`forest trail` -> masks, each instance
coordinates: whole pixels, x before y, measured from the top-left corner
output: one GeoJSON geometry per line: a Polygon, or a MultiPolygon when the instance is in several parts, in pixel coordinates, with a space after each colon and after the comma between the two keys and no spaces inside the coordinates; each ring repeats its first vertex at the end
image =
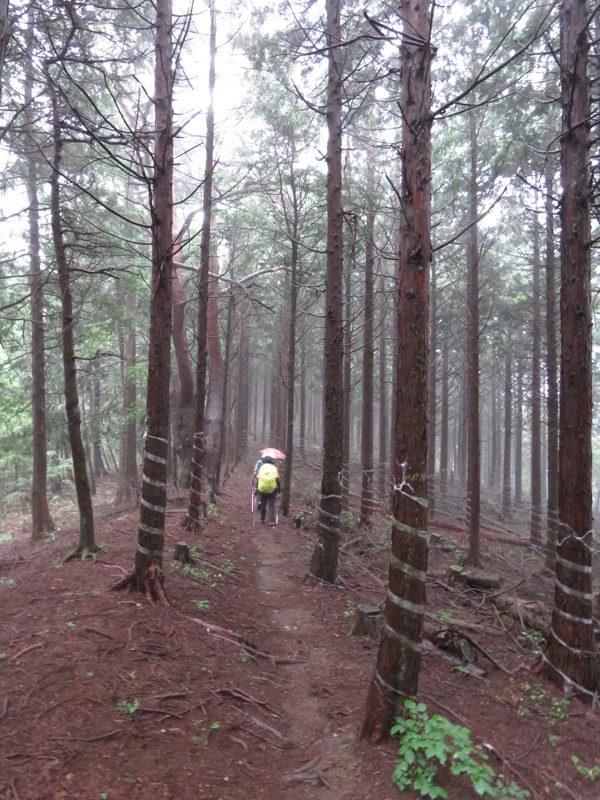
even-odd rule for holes
{"type": "Polygon", "coordinates": [[[0,800],[321,800],[393,800],[391,750],[355,742],[374,654],[374,643],[349,636],[348,608],[358,595],[350,587],[319,587],[304,581],[312,547],[312,535],[282,518],[276,528],[251,523],[248,471],[241,467],[230,476],[202,532],[196,536],[180,528],[186,505],[184,492],[170,499],[167,515],[164,567],[169,606],[152,605],[136,593],[111,591],[109,587],[131,567],[137,535],[138,509],[115,509],[110,505],[113,489],[108,483],[96,501],[96,538],[101,548],[93,559],[60,563],[76,540],[76,529],[66,526],[47,541],[32,546],[24,534],[0,546],[0,600],[3,610],[0,633],[0,711],[5,748],[0,758],[0,800]],[[193,551],[194,563],[185,567],[171,560],[176,544],[185,538],[193,551]]]}
{"type": "MultiPolygon", "coordinates": [[[[112,585],[132,566],[140,510],[113,508],[114,485],[107,481],[96,501],[96,540],[100,548],[93,558],[62,563],[78,538],[72,507],[56,535],[38,545],[29,543],[26,522],[5,520],[2,531],[14,531],[14,539],[0,543],[0,740],[0,800],[398,800],[418,800],[415,791],[398,792],[391,780],[398,744],[376,747],[357,739],[378,647],[373,638],[351,635],[353,609],[360,603],[378,604],[383,598],[389,553],[389,524],[382,516],[369,533],[351,524],[342,531],[339,586],[322,586],[306,580],[316,526],[315,471],[297,469],[291,513],[306,520],[301,530],[284,518],[276,528],[252,523],[249,492],[251,466],[239,466],[227,480],[202,532],[194,536],[180,527],[188,499],[182,491],[169,498],[163,564],[169,606],[153,605],[137,593],[111,591],[112,585]],[[184,538],[192,549],[193,563],[184,566],[172,560],[176,544],[184,538]]],[[[598,800],[596,776],[600,722],[596,710],[560,693],[539,675],[538,639],[513,620],[501,617],[480,593],[449,585],[442,576],[460,555],[462,537],[451,529],[432,538],[426,619],[463,627],[481,648],[477,676],[432,646],[425,648],[418,694],[429,710],[470,729],[474,743],[487,743],[493,768],[529,791],[531,800],[598,800]]],[[[526,548],[486,542],[486,566],[543,612],[543,599],[551,596],[552,580],[543,573],[541,560],[526,548]]],[[[441,777],[450,800],[476,800],[463,778],[441,777]]]]}
{"type": "MultiPolygon", "coordinates": [[[[330,800],[365,800],[369,798],[391,798],[393,789],[389,776],[393,765],[388,751],[375,751],[377,768],[370,767],[362,776],[353,754],[355,746],[368,752],[369,746],[357,742],[363,703],[366,696],[367,677],[362,694],[353,693],[351,680],[344,681],[345,672],[356,672],[356,652],[349,652],[347,659],[340,660],[339,642],[346,639],[352,651],[365,651],[364,643],[348,637],[351,624],[347,609],[351,604],[348,591],[341,588],[317,586],[306,578],[312,550],[312,536],[297,529],[289,518],[279,517],[279,525],[272,527],[260,523],[257,513],[255,524],[241,506],[241,532],[252,546],[259,615],[256,619],[263,628],[261,641],[270,653],[288,653],[278,664],[273,684],[279,689],[282,715],[281,720],[286,733],[286,748],[295,768],[281,775],[281,786],[272,797],[288,800],[317,797],[324,791],[330,800]],[[329,619],[323,604],[328,605],[333,600],[338,611],[334,620],[329,619]],[[383,763],[387,765],[385,776],[378,773],[383,763]],[[340,702],[340,694],[348,694],[344,702],[340,702]]],[[[241,498],[247,493],[244,474],[234,475],[226,490],[232,497],[241,498]]],[[[365,645],[372,652],[373,644],[365,645]]]]}

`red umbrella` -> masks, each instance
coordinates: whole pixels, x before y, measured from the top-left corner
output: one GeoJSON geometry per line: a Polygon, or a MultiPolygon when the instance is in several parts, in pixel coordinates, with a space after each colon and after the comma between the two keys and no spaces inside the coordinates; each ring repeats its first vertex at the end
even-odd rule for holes
{"type": "Polygon", "coordinates": [[[270,448],[265,448],[260,451],[262,457],[269,456],[275,459],[285,460],[285,453],[279,449],[268,447],[270,448]]]}

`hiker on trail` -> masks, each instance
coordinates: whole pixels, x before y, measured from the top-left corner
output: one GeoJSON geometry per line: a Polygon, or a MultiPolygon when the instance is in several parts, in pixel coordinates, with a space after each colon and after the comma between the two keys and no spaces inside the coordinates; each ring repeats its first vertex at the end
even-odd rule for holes
{"type": "Polygon", "coordinates": [[[257,477],[257,492],[259,499],[259,505],[261,520],[263,524],[268,513],[267,521],[270,526],[274,526],[275,522],[275,500],[277,495],[281,490],[279,473],[272,457],[265,455],[262,459],[262,463],[258,470],[257,477]]]}
{"type": "Polygon", "coordinates": [[[256,494],[258,499],[257,502],[257,509],[260,510],[261,505],[260,500],[256,486],[257,486],[257,481],[258,473],[263,463],[262,453],[260,454],[258,459],[255,465],[252,480],[252,485],[256,494]]]}

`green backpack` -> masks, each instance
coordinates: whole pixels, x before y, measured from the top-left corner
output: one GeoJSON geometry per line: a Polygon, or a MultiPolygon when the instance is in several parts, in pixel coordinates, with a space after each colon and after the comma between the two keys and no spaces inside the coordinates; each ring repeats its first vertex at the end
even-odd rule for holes
{"type": "Polygon", "coordinates": [[[272,464],[267,463],[262,465],[258,473],[258,482],[257,487],[258,491],[264,494],[272,494],[277,488],[277,478],[278,472],[276,466],[272,464]]]}

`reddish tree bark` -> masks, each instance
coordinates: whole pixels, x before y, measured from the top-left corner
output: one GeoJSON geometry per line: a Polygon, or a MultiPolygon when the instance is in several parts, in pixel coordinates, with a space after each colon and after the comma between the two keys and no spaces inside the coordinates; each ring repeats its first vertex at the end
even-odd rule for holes
{"type": "Polygon", "coordinates": [[[174,269],[173,280],[173,320],[172,335],[173,345],[177,366],[178,381],[177,404],[177,416],[174,422],[174,444],[176,456],[181,466],[181,477],[179,483],[182,488],[189,488],[190,473],[195,416],[194,372],[186,335],[186,312],[187,298],[185,288],[179,274],[179,270],[174,269]]]}
{"type": "Polygon", "coordinates": [[[293,466],[294,444],[294,421],[296,414],[296,341],[299,259],[299,219],[300,215],[296,182],[295,162],[295,137],[291,142],[293,150],[293,156],[290,171],[290,184],[291,208],[287,220],[288,231],[290,242],[289,312],[289,331],[287,357],[286,413],[284,449],[286,453],[286,459],[283,470],[283,475],[281,499],[281,513],[285,516],[289,515],[293,466]]]}
{"type": "Polygon", "coordinates": [[[365,267],[362,381],[361,459],[361,468],[362,478],[361,483],[360,524],[367,527],[371,524],[373,505],[373,424],[374,420],[373,405],[374,383],[374,271],[375,253],[374,240],[375,216],[373,167],[371,158],[368,169],[367,190],[367,206],[365,232],[365,267]]]}
{"type": "Polygon", "coordinates": [[[79,543],[72,556],[96,549],[94,534],[94,518],[91,494],[81,427],[81,415],[77,382],[76,360],[73,328],[75,320],[69,266],[65,244],[61,216],[60,181],[63,146],[61,126],[56,89],[49,79],[48,84],[52,107],[54,149],[51,176],[51,222],[54,247],[61,295],[62,315],[62,348],[64,379],[65,406],[80,524],[79,543]]]}
{"type": "Polygon", "coordinates": [[[435,263],[432,261],[431,272],[430,303],[430,315],[431,319],[430,328],[430,342],[428,401],[428,449],[427,471],[428,481],[428,511],[430,521],[435,517],[435,502],[436,498],[435,487],[436,459],[436,421],[437,391],[437,344],[438,334],[436,274],[435,263]]]}
{"type": "Polygon", "coordinates": [[[353,394],[352,375],[353,329],[353,312],[352,305],[353,277],[354,269],[358,270],[356,263],[357,218],[354,213],[346,215],[346,221],[349,229],[350,239],[347,264],[343,268],[344,286],[343,364],[343,421],[341,489],[341,506],[343,510],[348,511],[350,504],[350,491],[351,469],[350,457],[351,447],[351,418],[353,394]]]}
{"type": "Polygon", "coordinates": [[[310,575],[315,579],[331,583],[337,580],[341,510],[341,496],[340,475],[343,465],[342,448],[343,426],[343,301],[342,292],[343,280],[342,129],[343,49],[341,45],[341,0],[326,0],[326,31],[328,54],[327,119],[328,132],[327,157],[327,264],[325,306],[325,353],[323,457],[320,505],[315,547],[311,558],[310,575]]]}
{"type": "Polygon", "coordinates": [[[561,93],[562,115],[561,155],[562,193],[561,216],[561,368],[559,470],[559,522],[557,542],[555,593],[550,638],[544,658],[547,672],[556,683],[593,698],[598,690],[598,670],[592,608],[592,394],[592,330],[591,299],[589,159],[590,140],[590,103],[588,74],[588,18],[585,0],[564,0],[561,11],[561,93]]]}
{"type": "Polygon", "coordinates": [[[448,494],[449,460],[449,347],[445,337],[442,346],[442,373],[440,424],[440,483],[439,492],[441,498],[446,499],[448,494]]]}
{"type": "Polygon", "coordinates": [[[250,394],[251,390],[250,369],[250,354],[246,318],[243,312],[240,319],[239,336],[239,347],[236,414],[236,444],[235,461],[246,455],[248,447],[248,436],[250,420],[250,394]]]}
{"type": "Polygon", "coordinates": [[[502,511],[502,518],[506,521],[510,521],[512,514],[511,471],[512,441],[512,408],[513,402],[512,379],[512,360],[511,341],[509,337],[506,343],[504,380],[504,433],[503,466],[502,511]]]}
{"type": "Polygon", "coordinates": [[[547,513],[546,556],[545,565],[547,569],[554,571],[556,555],[556,541],[558,525],[558,491],[559,409],[557,353],[556,276],[555,242],[554,229],[554,203],[553,196],[552,163],[549,159],[546,175],[546,281],[545,294],[546,316],[546,371],[547,415],[547,513]]]}
{"type": "MultiPolygon", "coordinates": [[[[37,159],[37,145],[33,136],[32,123],[33,111],[32,100],[34,79],[31,58],[27,57],[26,65],[25,86],[26,123],[25,158],[27,173],[27,190],[28,202],[30,285],[31,297],[30,304],[32,332],[32,452],[33,456],[31,500],[32,520],[32,537],[34,541],[42,538],[44,533],[54,530],[55,526],[50,513],[47,495],[47,437],[46,414],[45,346],[43,279],[41,272],[37,159]]],[[[32,53],[32,45],[34,22],[33,11],[30,10],[28,20],[28,54],[32,53]]],[[[2,17],[2,6],[0,6],[0,31],[6,20],[6,16],[2,17]]],[[[9,4],[4,2],[4,12],[9,4]]]]}
{"type": "Polygon", "coordinates": [[[119,480],[115,500],[115,505],[124,505],[133,501],[138,502],[140,493],[137,458],[137,430],[135,412],[137,401],[137,389],[135,377],[133,373],[137,362],[136,355],[136,339],[135,326],[136,296],[134,291],[128,290],[125,301],[129,322],[123,337],[123,365],[122,374],[123,414],[124,424],[122,432],[119,469],[119,480]]]}
{"type": "Polygon", "coordinates": [[[218,491],[218,476],[223,444],[223,436],[222,419],[225,373],[220,339],[218,301],[219,282],[217,277],[212,277],[218,275],[219,267],[217,256],[212,254],[210,258],[210,266],[211,277],[209,283],[207,315],[207,337],[206,342],[208,359],[209,379],[204,428],[205,438],[205,460],[206,480],[209,487],[211,502],[215,502],[218,491]]]}
{"type": "Polygon", "coordinates": [[[170,355],[172,320],[172,288],[173,132],[172,11],[171,0],[157,0],[156,11],[155,78],[154,108],[155,112],[155,130],[151,212],[152,266],[149,346],[144,453],[138,541],[133,575],[119,586],[127,583],[144,592],[147,598],[167,602],[164,590],[162,569],[167,491],[167,461],[169,445],[169,389],[171,368],[170,355]]]}
{"type": "Polygon", "coordinates": [[[198,278],[198,303],[197,332],[198,342],[196,372],[196,396],[195,425],[190,482],[190,492],[187,513],[183,521],[183,527],[198,531],[204,506],[201,494],[203,485],[205,464],[205,441],[204,437],[205,419],[207,356],[207,334],[212,205],[212,196],[214,161],[214,106],[213,101],[216,76],[215,66],[216,54],[216,13],[213,2],[210,2],[210,48],[208,85],[209,97],[207,119],[205,169],[203,192],[203,215],[200,254],[200,270],[198,278]]]}
{"type": "Polygon", "coordinates": [[[469,233],[467,260],[468,264],[468,293],[467,370],[468,457],[467,470],[467,519],[469,543],[467,561],[472,564],[478,564],[481,558],[480,547],[481,485],[480,399],[480,388],[479,311],[479,265],[477,211],[478,206],[477,191],[477,143],[475,122],[475,113],[472,109],[469,115],[470,129],[470,171],[469,194],[471,227],[469,233]]]}
{"type": "Polygon", "coordinates": [[[421,661],[421,642],[425,608],[427,557],[427,484],[429,271],[432,252],[430,238],[431,192],[430,31],[429,2],[418,0],[401,0],[401,15],[406,36],[402,41],[401,54],[403,135],[402,140],[402,203],[397,320],[397,342],[398,352],[394,414],[394,474],[392,550],[381,640],[374,674],[368,691],[362,736],[378,741],[388,738],[394,717],[401,712],[404,698],[416,695],[421,661]]]}
{"type": "Polygon", "coordinates": [[[90,426],[92,442],[91,444],[92,456],[92,467],[95,477],[102,477],[108,474],[109,471],[106,465],[102,452],[101,429],[101,390],[100,367],[99,360],[102,355],[100,351],[96,351],[91,363],[92,373],[91,398],[91,405],[90,414],[91,422],[90,426]]]}
{"type": "Polygon", "coordinates": [[[389,488],[389,469],[388,465],[389,433],[388,408],[388,395],[387,354],[386,339],[387,333],[386,304],[385,297],[382,297],[381,309],[381,327],[378,344],[379,348],[379,421],[378,482],[378,494],[387,509],[390,495],[389,488]]]}
{"type": "Polygon", "coordinates": [[[534,213],[533,226],[533,275],[532,298],[532,359],[531,366],[532,370],[531,381],[531,501],[530,542],[532,547],[539,551],[542,544],[542,464],[541,453],[542,449],[541,434],[541,324],[540,301],[540,248],[539,244],[540,234],[538,216],[534,213]]]}
{"type": "Polygon", "coordinates": [[[523,470],[523,387],[524,383],[523,368],[523,361],[520,357],[517,363],[515,415],[514,476],[514,502],[517,509],[522,508],[523,498],[523,482],[522,478],[523,470]]]}

